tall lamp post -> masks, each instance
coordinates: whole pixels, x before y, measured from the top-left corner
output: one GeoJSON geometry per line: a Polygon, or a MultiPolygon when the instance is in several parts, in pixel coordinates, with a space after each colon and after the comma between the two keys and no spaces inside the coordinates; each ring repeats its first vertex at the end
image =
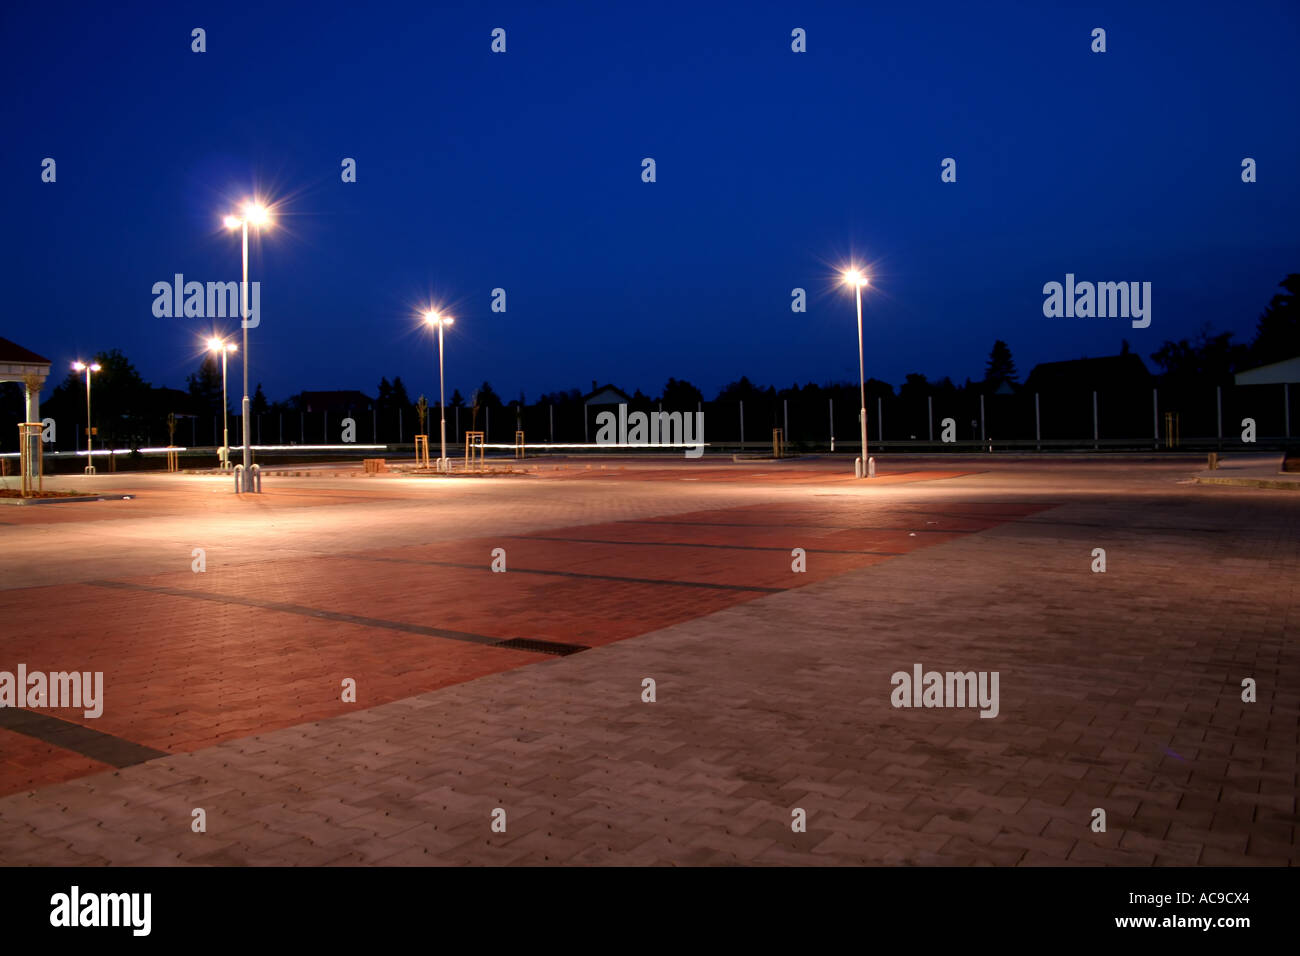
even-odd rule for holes
{"type": "Polygon", "coordinates": [[[222,410],[223,442],[219,457],[222,470],[232,468],[229,458],[228,431],[227,416],[228,410],[227,387],[227,356],[238,349],[237,345],[214,336],[208,340],[207,344],[209,351],[221,354],[223,399],[222,410]]]}
{"type": "Polygon", "coordinates": [[[92,453],[93,447],[92,439],[93,431],[91,424],[91,373],[101,371],[101,366],[97,363],[84,363],[79,360],[72,363],[72,368],[77,371],[84,371],[86,384],[87,422],[87,465],[84,470],[85,475],[96,475],[96,470],[93,465],[93,457],[92,453]]]}
{"type": "Polygon", "coordinates": [[[242,227],[242,249],[243,281],[241,287],[241,325],[243,329],[243,396],[241,408],[243,457],[242,490],[247,493],[253,490],[251,444],[250,401],[248,391],[248,363],[249,359],[248,344],[248,292],[249,286],[248,271],[248,228],[250,223],[257,227],[265,227],[270,225],[269,211],[259,203],[251,201],[244,203],[241,216],[227,215],[223,222],[229,230],[242,227]]]}
{"type": "Polygon", "coordinates": [[[444,328],[454,324],[454,318],[441,315],[431,308],[425,314],[426,323],[437,328],[438,338],[441,432],[439,470],[444,472],[448,471],[448,460],[446,454],[446,438],[445,393],[443,369],[444,339],[444,328]]]}
{"type": "Polygon", "coordinates": [[[862,287],[868,284],[869,280],[857,269],[849,269],[844,274],[844,282],[854,287],[856,295],[860,377],[860,421],[862,454],[861,461],[861,473],[859,477],[865,478],[869,476],[868,465],[867,416],[865,401],[865,388],[862,321],[862,287]]]}

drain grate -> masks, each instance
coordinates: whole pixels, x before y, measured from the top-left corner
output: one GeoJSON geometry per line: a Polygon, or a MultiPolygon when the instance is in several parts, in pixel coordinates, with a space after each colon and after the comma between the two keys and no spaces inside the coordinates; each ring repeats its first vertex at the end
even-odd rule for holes
{"type": "Polygon", "coordinates": [[[589,649],[588,645],[564,643],[537,639],[515,638],[495,643],[494,646],[505,648],[549,654],[560,656],[565,656],[589,649]]]}

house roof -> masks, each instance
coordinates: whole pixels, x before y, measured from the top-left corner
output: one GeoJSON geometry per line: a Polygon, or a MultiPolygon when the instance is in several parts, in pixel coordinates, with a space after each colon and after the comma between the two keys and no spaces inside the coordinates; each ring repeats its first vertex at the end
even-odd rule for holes
{"type": "Polygon", "coordinates": [[[589,405],[616,404],[627,403],[631,401],[630,397],[620,389],[610,384],[592,389],[594,390],[583,397],[583,403],[589,405]]]}
{"type": "Polygon", "coordinates": [[[1149,383],[1152,376],[1140,356],[1131,352],[1118,355],[1043,363],[1035,366],[1026,380],[1024,388],[1028,391],[1088,390],[1132,386],[1149,383]]]}
{"type": "Polygon", "coordinates": [[[17,364],[39,364],[50,365],[51,361],[5,338],[0,337],[0,363],[17,364]]]}

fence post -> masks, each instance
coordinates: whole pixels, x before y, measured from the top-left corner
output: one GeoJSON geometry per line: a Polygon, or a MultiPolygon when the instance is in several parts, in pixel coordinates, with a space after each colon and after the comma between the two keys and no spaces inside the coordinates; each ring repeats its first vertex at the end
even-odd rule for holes
{"type": "Polygon", "coordinates": [[[1216,385],[1216,408],[1217,430],[1217,437],[1220,450],[1222,445],[1223,432],[1222,427],[1222,414],[1221,385],[1216,385]]]}
{"type": "Polygon", "coordinates": [[[878,425],[878,441],[883,442],[883,401],[882,397],[878,395],[878,413],[877,417],[878,425]]]}
{"type": "Polygon", "coordinates": [[[980,429],[981,443],[985,442],[985,406],[984,395],[982,392],[979,397],[980,399],[980,429]]]}
{"type": "Polygon", "coordinates": [[[835,441],[834,434],[833,400],[833,398],[829,398],[828,397],[829,409],[830,435],[830,448],[831,452],[834,452],[835,441]]]}
{"type": "Polygon", "coordinates": [[[1040,411],[1039,392],[1034,392],[1035,424],[1036,450],[1041,452],[1041,424],[1040,411]]]}
{"type": "Polygon", "coordinates": [[[1154,446],[1157,451],[1159,448],[1159,425],[1158,402],[1158,388],[1153,386],[1153,428],[1154,446]]]}
{"type": "Polygon", "coordinates": [[[788,442],[789,431],[788,428],[788,399],[783,399],[783,441],[788,442]]]}

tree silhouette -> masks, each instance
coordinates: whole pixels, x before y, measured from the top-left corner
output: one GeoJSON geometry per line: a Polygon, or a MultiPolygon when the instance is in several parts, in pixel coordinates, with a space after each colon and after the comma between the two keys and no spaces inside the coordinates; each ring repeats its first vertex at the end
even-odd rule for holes
{"type": "Polygon", "coordinates": [[[1252,361],[1262,364],[1269,364],[1300,356],[1300,311],[1297,307],[1296,297],[1300,294],[1300,274],[1291,273],[1280,284],[1287,294],[1280,293],[1273,296],[1268,306],[1259,318],[1255,338],[1250,347],[1252,361]]]}
{"type": "Polygon", "coordinates": [[[1004,382],[1012,384],[1018,383],[1018,374],[1008,345],[1000,339],[995,341],[992,347],[986,367],[984,382],[990,385],[997,386],[1004,382]]]}
{"type": "Polygon", "coordinates": [[[662,397],[663,405],[669,409],[678,409],[695,410],[703,400],[703,396],[700,390],[688,381],[680,380],[670,377],[664,387],[662,397]]]}

